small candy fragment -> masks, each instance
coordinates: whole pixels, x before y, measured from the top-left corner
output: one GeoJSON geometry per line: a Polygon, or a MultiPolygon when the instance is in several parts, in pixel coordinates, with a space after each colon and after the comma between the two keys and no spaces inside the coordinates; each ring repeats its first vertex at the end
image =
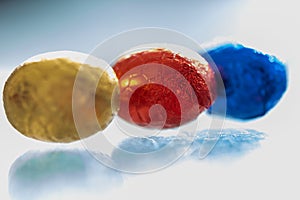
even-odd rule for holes
{"type": "Polygon", "coordinates": [[[111,103],[114,88],[117,86],[117,81],[113,79],[105,72],[100,69],[72,61],[66,58],[56,58],[58,59],[43,60],[36,62],[26,63],[15,70],[8,79],[5,85],[3,97],[5,111],[8,119],[15,128],[25,136],[43,141],[65,143],[79,140],[80,138],[77,132],[73,117],[72,104],[72,98],[74,82],[77,74],[80,68],[82,74],[79,81],[82,83],[83,88],[77,88],[78,92],[76,97],[80,99],[78,107],[84,121],[84,129],[80,136],[87,137],[99,131],[98,124],[92,123],[90,119],[94,117],[96,112],[99,124],[102,130],[109,124],[113,117],[113,113],[111,103]],[[88,90],[92,91],[93,87],[85,87],[90,85],[98,86],[94,96],[86,96],[88,90]],[[87,103],[89,98],[95,98],[95,108],[87,103]]]}
{"type": "Polygon", "coordinates": [[[199,114],[213,103],[215,96],[215,83],[214,72],[207,63],[202,62],[184,57],[167,49],[151,49],[132,54],[119,59],[113,67],[116,74],[119,79],[120,87],[120,109],[118,113],[120,117],[131,123],[150,128],[170,128],[177,127],[190,121],[196,119],[199,114]]]}
{"type": "MultiPolygon", "coordinates": [[[[230,44],[230,43],[215,47],[215,48],[208,50],[208,54],[216,65],[223,79],[226,92],[227,110],[227,116],[237,119],[245,120],[263,116],[271,109],[275,106],[287,88],[287,74],[285,65],[275,57],[270,55],[264,54],[253,49],[245,47],[239,44],[230,44]]],[[[225,98],[224,94],[219,92],[215,104],[222,102],[225,98]]],[[[218,110],[214,109],[214,113],[218,114],[218,110]]],[[[205,57],[208,55],[202,55],[205,57]]]]}

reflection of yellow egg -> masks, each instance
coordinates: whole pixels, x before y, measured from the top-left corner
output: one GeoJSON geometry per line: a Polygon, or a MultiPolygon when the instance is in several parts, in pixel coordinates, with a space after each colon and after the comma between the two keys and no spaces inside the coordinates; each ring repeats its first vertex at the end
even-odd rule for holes
{"type": "Polygon", "coordinates": [[[14,71],[6,82],[3,95],[4,105],[7,117],[11,124],[19,131],[26,136],[43,141],[67,143],[78,140],[83,137],[87,137],[107,127],[113,117],[113,106],[111,100],[113,96],[114,90],[117,85],[117,81],[100,68],[95,68],[88,65],[84,65],[64,58],[56,58],[58,59],[43,60],[36,62],[26,63],[14,71]],[[76,87],[76,104],[76,109],[81,113],[80,121],[75,122],[81,124],[80,137],[77,132],[72,111],[72,106],[73,88],[75,80],[83,87],[76,87]],[[80,79],[75,77],[80,69],[80,79]],[[95,104],[91,105],[91,98],[93,98],[95,104]],[[97,123],[92,119],[97,117],[97,123]]]}

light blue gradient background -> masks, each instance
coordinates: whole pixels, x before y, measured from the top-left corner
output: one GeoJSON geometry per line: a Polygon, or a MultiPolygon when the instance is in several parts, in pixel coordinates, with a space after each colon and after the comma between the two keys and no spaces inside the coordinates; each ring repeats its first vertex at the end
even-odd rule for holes
{"type": "Polygon", "coordinates": [[[203,0],[181,1],[167,0],[163,1],[157,0],[132,0],[124,1],[120,0],[102,1],[92,0],[88,1],[70,0],[36,1],[32,0],[26,1],[16,0],[8,1],[0,2],[0,68],[4,67],[13,68],[30,57],[44,52],[62,50],[70,50],[88,53],[99,43],[117,33],[139,27],[160,27],[173,29],[181,32],[191,37],[200,43],[212,40],[214,37],[222,35],[229,35],[234,32],[235,18],[238,13],[240,6],[245,0],[203,0]]]}

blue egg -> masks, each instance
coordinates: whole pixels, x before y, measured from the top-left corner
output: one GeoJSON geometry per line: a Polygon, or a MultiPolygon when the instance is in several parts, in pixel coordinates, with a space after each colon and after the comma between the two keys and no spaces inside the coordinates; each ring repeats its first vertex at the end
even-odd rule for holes
{"type": "Polygon", "coordinates": [[[248,48],[238,44],[227,43],[220,45],[208,50],[203,56],[213,65],[212,60],[219,71],[224,83],[226,96],[220,89],[213,109],[209,108],[208,113],[221,114],[223,109],[218,110],[218,104],[223,104],[225,99],[227,103],[226,112],[227,116],[234,119],[245,120],[253,119],[258,117],[262,117],[276,105],[284,93],[287,87],[287,75],[286,66],[274,56],[264,54],[254,49],[248,48]]]}

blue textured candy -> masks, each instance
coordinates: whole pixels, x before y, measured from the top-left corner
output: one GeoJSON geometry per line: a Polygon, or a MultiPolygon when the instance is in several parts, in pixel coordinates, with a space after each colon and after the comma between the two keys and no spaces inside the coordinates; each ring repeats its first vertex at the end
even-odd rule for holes
{"type": "MultiPolygon", "coordinates": [[[[218,46],[208,50],[206,55],[202,55],[210,62],[209,56],[216,65],[220,73],[224,83],[226,94],[226,98],[223,92],[219,90],[213,113],[218,114],[222,113],[222,109],[218,110],[218,105],[226,99],[227,103],[226,112],[227,116],[233,118],[243,120],[251,119],[263,116],[271,109],[275,106],[287,88],[287,77],[286,66],[274,56],[264,54],[253,49],[245,47],[239,44],[233,44],[229,43],[218,46]]],[[[208,113],[212,113],[212,109],[209,109],[208,113]]]]}

